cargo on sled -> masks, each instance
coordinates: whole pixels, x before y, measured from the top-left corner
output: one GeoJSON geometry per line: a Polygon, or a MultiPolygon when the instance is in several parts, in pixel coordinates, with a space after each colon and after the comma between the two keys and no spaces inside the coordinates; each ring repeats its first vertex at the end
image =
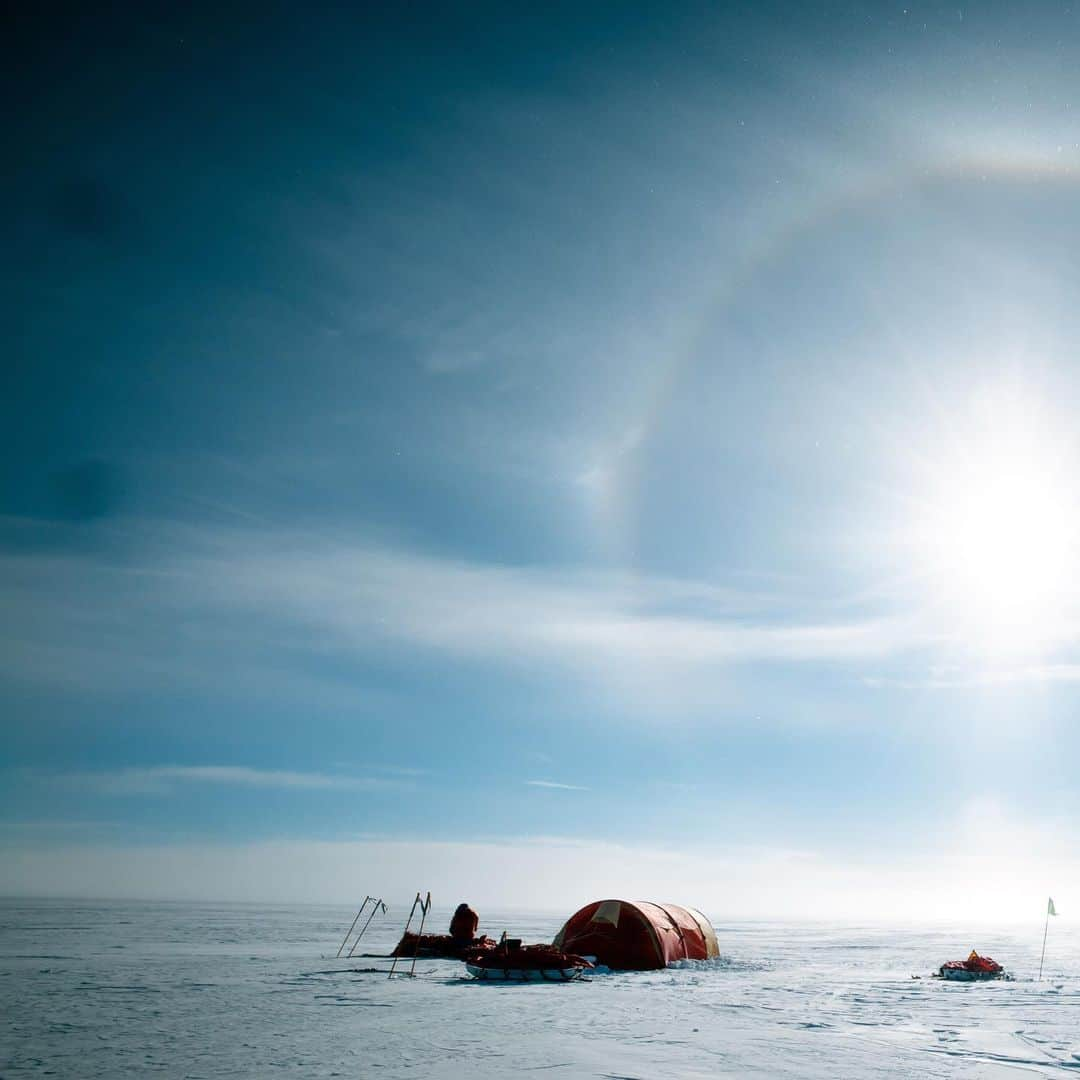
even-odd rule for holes
{"type": "Polygon", "coordinates": [[[462,960],[474,952],[478,954],[496,948],[496,942],[487,936],[483,936],[463,941],[450,935],[422,934],[406,931],[390,955],[399,958],[436,958],[462,960]]]}
{"type": "Polygon", "coordinates": [[[991,958],[980,955],[974,949],[966,960],[948,961],[941,966],[935,976],[951,981],[984,981],[1009,978],[1003,967],[991,958]]]}
{"type": "Polygon", "coordinates": [[[580,956],[565,952],[550,944],[522,945],[520,939],[506,939],[493,949],[472,951],[466,958],[466,966],[469,973],[477,980],[513,982],[569,982],[580,978],[595,967],[590,961],[580,956]]]}

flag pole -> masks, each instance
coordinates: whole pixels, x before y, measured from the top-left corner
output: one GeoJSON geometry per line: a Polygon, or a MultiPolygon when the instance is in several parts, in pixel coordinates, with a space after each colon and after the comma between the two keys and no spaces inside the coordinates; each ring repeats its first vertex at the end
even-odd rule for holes
{"type": "Polygon", "coordinates": [[[1048,901],[1046,916],[1045,915],[1044,937],[1040,962],[1038,981],[1041,981],[1043,970],[1043,965],[1045,957],[1045,952],[1047,936],[1049,916],[1050,912],[1050,904],[1048,901]]]}

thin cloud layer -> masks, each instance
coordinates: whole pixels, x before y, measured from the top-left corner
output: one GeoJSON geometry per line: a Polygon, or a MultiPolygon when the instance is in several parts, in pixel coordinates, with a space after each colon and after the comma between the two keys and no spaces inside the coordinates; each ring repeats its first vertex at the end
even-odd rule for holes
{"type": "MultiPolygon", "coordinates": [[[[76,832],[66,855],[22,862],[25,887],[138,889],[186,838],[185,871],[222,882],[222,895],[283,888],[267,867],[286,853],[319,900],[341,883],[323,870],[355,856],[405,891],[436,871],[456,888],[477,858],[509,859],[503,901],[558,888],[684,893],[688,901],[779,912],[782,892],[903,907],[906,877],[962,883],[947,863],[904,863],[907,838],[940,835],[985,785],[1024,792],[1033,835],[1076,812],[1078,626],[1080,342],[1080,153],[1075,132],[1076,13],[896,8],[857,18],[844,5],[742,5],[555,9],[539,19],[505,7],[472,21],[356,4],[300,20],[268,10],[257,20],[186,10],[176,21],[84,19],[75,45],[44,18],[19,21],[28,61],[10,72],[21,109],[5,191],[12,262],[0,512],[0,823],[116,821],[95,850],[76,832]],[[544,848],[542,874],[507,851],[520,836],[564,837],[544,848]],[[323,850],[327,836],[413,837],[323,850]],[[271,831],[297,838],[297,848],[243,847],[271,831]],[[491,836],[491,801],[475,797],[479,774],[497,799],[499,836],[491,836]],[[868,851],[890,853],[870,872],[858,864],[868,851]]],[[[1042,878],[1070,864],[1067,844],[1010,867],[1042,878]]]]}
{"type": "Polygon", "coordinates": [[[5,889],[18,893],[35,883],[50,894],[85,897],[124,895],[137,898],[198,899],[349,903],[372,888],[403,912],[418,880],[438,883],[437,905],[446,906],[465,894],[481,907],[506,906],[570,913],[587,898],[606,895],[677,897],[718,918],[852,920],[909,924],[912,919],[971,924],[1029,919],[1045,900],[1044,881],[1055,880],[1055,897],[1063,911],[1069,895],[1080,895],[1080,881],[1074,868],[1062,873],[1061,856],[1075,853],[1075,842],[1060,835],[1033,851],[972,846],[970,831],[962,827],[943,845],[890,855],[879,852],[855,859],[836,853],[712,844],[689,850],[552,838],[523,838],[492,842],[432,842],[396,839],[256,843],[244,845],[95,846],[14,849],[6,853],[5,889]],[[499,866],[499,877],[476,874],[477,866],[499,866]],[[970,884],[975,878],[983,885],[974,896],[970,884]]]}
{"type": "Polygon", "coordinates": [[[405,786],[405,782],[378,777],[361,777],[226,765],[163,765],[144,768],[130,768],[110,771],[63,774],[52,778],[56,782],[77,787],[84,787],[104,795],[146,795],[169,794],[189,785],[218,785],[230,787],[311,791],[316,790],[371,791],[405,786]]]}
{"type": "Polygon", "coordinates": [[[303,696],[312,682],[303,658],[324,653],[359,660],[416,648],[481,664],[536,664],[565,669],[618,690],[622,672],[649,673],[662,680],[754,663],[850,663],[891,656],[921,645],[908,621],[885,617],[802,622],[784,614],[775,594],[719,589],[704,584],[580,571],[539,571],[442,558],[375,544],[345,544],[296,536],[201,530],[182,534],[183,545],[148,527],[140,559],[110,564],[87,556],[8,556],[0,567],[8,611],[34,612],[32,621],[9,624],[1,661],[11,678],[119,690],[171,681],[217,684],[224,693],[243,694],[262,678],[273,687],[297,678],[296,696],[303,696]],[[231,671],[223,680],[219,667],[227,656],[231,671]]]}

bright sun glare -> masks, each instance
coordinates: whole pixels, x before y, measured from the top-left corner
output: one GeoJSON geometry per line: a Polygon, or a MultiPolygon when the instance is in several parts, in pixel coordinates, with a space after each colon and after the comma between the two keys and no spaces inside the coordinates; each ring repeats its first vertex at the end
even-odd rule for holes
{"type": "Polygon", "coordinates": [[[1021,399],[994,399],[967,432],[952,431],[949,454],[931,465],[923,515],[915,527],[921,556],[946,628],[964,638],[959,644],[984,651],[1022,653],[1037,652],[1066,631],[1078,526],[1066,439],[1057,436],[1044,415],[1024,405],[1021,399]]]}

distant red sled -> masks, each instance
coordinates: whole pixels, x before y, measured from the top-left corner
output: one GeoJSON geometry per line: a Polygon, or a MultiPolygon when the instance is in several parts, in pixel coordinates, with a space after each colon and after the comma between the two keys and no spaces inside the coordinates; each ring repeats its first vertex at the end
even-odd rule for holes
{"type": "Polygon", "coordinates": [[[941,965],[936,976],[951,981],[983,981],[1008,978],[1004,968],[990,957],[981,956],[974,949],[965,961],[950,961],[941,965]]]}

